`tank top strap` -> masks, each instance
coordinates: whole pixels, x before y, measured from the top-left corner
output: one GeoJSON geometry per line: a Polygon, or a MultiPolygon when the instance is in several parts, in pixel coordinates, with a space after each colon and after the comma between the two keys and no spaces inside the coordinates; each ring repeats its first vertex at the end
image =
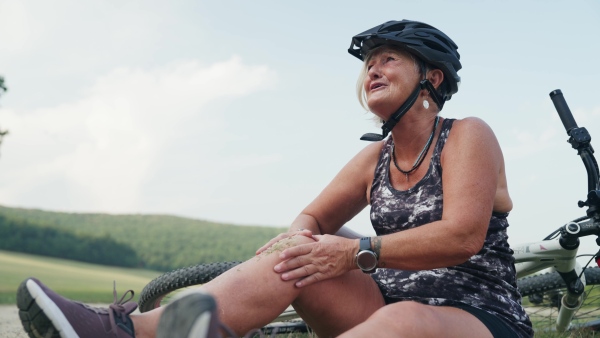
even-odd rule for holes
{"type": "Polygon", "coordinates": [[[384,185],[384,181],[388,174],[389,162],[392,148],[393,144],[393,139],[390,135],[383,142],[378,161],[374,174],[374,178],[372,184],[371,197],[372,199],[373,190],[380,186],[384,185]]]}
{"type": "Polygon", "coordinates": [[[455,119],[446,118],[443,122],[437,142],[433,152],[431,160],[431,164],[441,169],[441,160],[440,161],[442,151],[448,137],[454,121],[455,119]]]}

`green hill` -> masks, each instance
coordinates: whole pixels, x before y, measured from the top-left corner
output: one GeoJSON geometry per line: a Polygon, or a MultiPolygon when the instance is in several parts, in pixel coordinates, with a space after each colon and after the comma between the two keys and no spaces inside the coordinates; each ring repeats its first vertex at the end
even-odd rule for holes
{"type": "Polygon", "coordinates": [[[0,206],[0,249],[90,262],[89,258],[93,256],[105,256],[103,261],[91,260],[99,263],[118,266],[134,266],[163,271],[196,264],[221,261],[244,260],[254,255],[256,249],[286,228],[280,228],[253,226],[242,226],[205,221],[166,215],[120,215],[54,212],[31,209],[13,208],[0,206]]]}

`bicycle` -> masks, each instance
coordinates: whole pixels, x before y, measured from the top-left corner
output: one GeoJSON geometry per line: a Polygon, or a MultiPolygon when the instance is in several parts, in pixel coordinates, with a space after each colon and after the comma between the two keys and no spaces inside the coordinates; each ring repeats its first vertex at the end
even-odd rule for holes
{"type": "MultiPolygon", "coordinates": [[[[523,304],[530,317],[536,332],[551,330],[562,332],[572,329],[584,328],[588,330],[600,331],[600,290],[595,290],[595,286],[600,284],[600,267],[588,267],[592,260],[600,261],[600,251],[593,254],[585,266],[581,267],[576,259],[581,237],[596,235],[596,242],[600,247],[600,171],[591,146],[591,136],[584,127],[578,127],[560,90],[553,90],[550,96],[569,137],[568,141],[582,159],[588,175],[588,193],[585,201],[578,201],[579,208],[587,207],[586,215],[561,226],[541,241],[522,244],[513,248],[517,275],[517,285],[523,299],[523,304]],[[546,269],[551,271],[541,274],[535,274],[546,269]]],[[[182,288],[205,283],[242,262],[218,262],[220,263],[201,264],[168,272],[151,281],[143,290],[140,299],[140,311],[145,312],[160,306],[167,301],[170,293],[182,288]]],[[[294,310],[290,308],[283,313],[271,324],[262,329],[264,333],[269,334],[276,328],[278,333],[307,332],[308,328],[298,317],[294,310]]],[[[336,234],[350,238],[361,238],[360,234],[344,227],[336,234]]]]}

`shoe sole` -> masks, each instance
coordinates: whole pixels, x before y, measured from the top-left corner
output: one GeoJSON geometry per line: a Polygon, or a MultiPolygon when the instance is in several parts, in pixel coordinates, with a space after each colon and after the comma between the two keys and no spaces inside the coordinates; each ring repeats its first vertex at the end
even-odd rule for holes
{"type": "Polygon", "coordinates": [[[206,338],[221,337],[219,334],[219,328],[216,310],[216,303],[213,297],[207,294],[201,293],[193,293],[177,300],[168,305],[161,316],[156,335],[157,338],[175,337],[188,338],[206,338]]]}
{"type": "Polygon", "coordinates": [[[33,338],[39,337],[66,338],[79,338],[75,331],[57,305],[51,300],[37,283],[33,279],[28,279],[20,284],[17,293],[17,305],[19,309],[19,316],[23,326],[28,335],[33,338]]]}

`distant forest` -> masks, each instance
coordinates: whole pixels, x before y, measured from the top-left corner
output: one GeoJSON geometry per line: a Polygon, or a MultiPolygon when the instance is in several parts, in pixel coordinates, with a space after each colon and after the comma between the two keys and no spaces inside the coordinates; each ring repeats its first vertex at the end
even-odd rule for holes
{"type": "Polygon", "coordinates": [[[256,226],[242,226],[204,221],[166,215],[122,215],[66,213],[6,207],[0,205],[0,250],[13,251],[108,265],[130,267],[140,267],[162,271],[203,263],[238,260],[245,260],[253,256],[257,248],[286,229],[256,226]]]}

